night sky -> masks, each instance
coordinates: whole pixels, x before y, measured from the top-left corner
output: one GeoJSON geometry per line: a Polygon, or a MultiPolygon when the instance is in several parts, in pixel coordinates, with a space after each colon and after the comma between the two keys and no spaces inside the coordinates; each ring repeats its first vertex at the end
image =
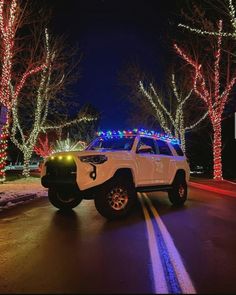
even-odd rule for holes
{"type": "Polygon", "coordinates": [[[127,95],[126,90],[118,80],[119,73],[125,69],[128,64],[135,62],[139,64],[146,70],[154,75],[158,81],[162,81],[165,69],[168,63],[167,47],[172,44],[167,44],[166,38],[171,22],[171,18],[174,14],[179,13],[180,1],[166,0],[127,1],[115,0],[51,0],[46,3],[53,13],[53,17],[51,23],[51,27],[54,33],[59,34],[65,34],[68,38],[69,43],[72,45],[78,44],[82,58],[80,65],[81,77],[79,82],[75,89],[75,96],[81,104],[86,103],[90,103],[94,105],[102,115],[100,126],[103,129],[129,128],[127,120],[132,109],[126,98],[127,95]]]}

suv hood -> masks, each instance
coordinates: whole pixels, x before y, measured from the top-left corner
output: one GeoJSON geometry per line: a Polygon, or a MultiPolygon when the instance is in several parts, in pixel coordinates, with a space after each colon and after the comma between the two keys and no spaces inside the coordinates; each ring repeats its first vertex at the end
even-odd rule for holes
{"type": "Polygon", "coordinates": [[[60,152],[52,154],[51,156],[66,156],[70,155],[75,157],[91,155],[96,155],[103,154],[101,155],[107,154],[107,155],[116,153],[117,154],[121,153],[122,154],[128,154],[132,151],[116,150],[111,150],[105,149],[103,150],[92,150],[76,151],[60,152]]]}

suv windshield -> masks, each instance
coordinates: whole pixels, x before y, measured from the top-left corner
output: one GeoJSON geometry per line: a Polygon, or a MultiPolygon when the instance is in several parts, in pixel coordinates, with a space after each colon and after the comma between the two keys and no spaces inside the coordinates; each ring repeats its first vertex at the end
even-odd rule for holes
{"type": "Polygon", "coordinates": [[[135,137],[114,137],[110,138],[104,137],[100,137],[96,139],[85,149],[88,150],[129,150],[127,151],[131,150],[134,142],[135,137]]]}

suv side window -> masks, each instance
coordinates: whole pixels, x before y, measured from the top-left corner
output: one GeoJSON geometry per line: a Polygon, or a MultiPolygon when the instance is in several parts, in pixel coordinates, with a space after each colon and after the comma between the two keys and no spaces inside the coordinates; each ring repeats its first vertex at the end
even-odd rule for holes
{"type": "Polygon", "coordinates": [[[156,140],[157,145],[159,149],[159,153],[163,155],[166,155],[173,156],[171,151],[168,145],[165,141],[161,140],[156,140]]]}
{"type": "Polygon", "coordinates": [[[180,146],[181,145],[176,144],[172,144],[172,145],[176,152],[178,156],[184,156],[184,154],[180,146]]]}
{"type": "Polygon", "coordinates": [[[145,145],[150,146],[152,149],[151,154],[156,154],[156,149],[154,140],[152,138],[142,137],[141,137],[137,146],[136,153],[140,147],[140,146],[145,145]]]}

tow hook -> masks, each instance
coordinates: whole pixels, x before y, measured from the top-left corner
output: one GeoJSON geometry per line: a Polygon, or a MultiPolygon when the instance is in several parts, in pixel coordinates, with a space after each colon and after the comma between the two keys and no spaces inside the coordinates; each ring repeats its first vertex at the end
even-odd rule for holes
{"type": "Polygon", "coordinates": [[[88,163],[93,167],[93,171],[91,172],[89,173],[91,174],[89,174],[92,179],[95,180],[97,176],[97,170],[95,165],[91,163],[88,163]]]}

